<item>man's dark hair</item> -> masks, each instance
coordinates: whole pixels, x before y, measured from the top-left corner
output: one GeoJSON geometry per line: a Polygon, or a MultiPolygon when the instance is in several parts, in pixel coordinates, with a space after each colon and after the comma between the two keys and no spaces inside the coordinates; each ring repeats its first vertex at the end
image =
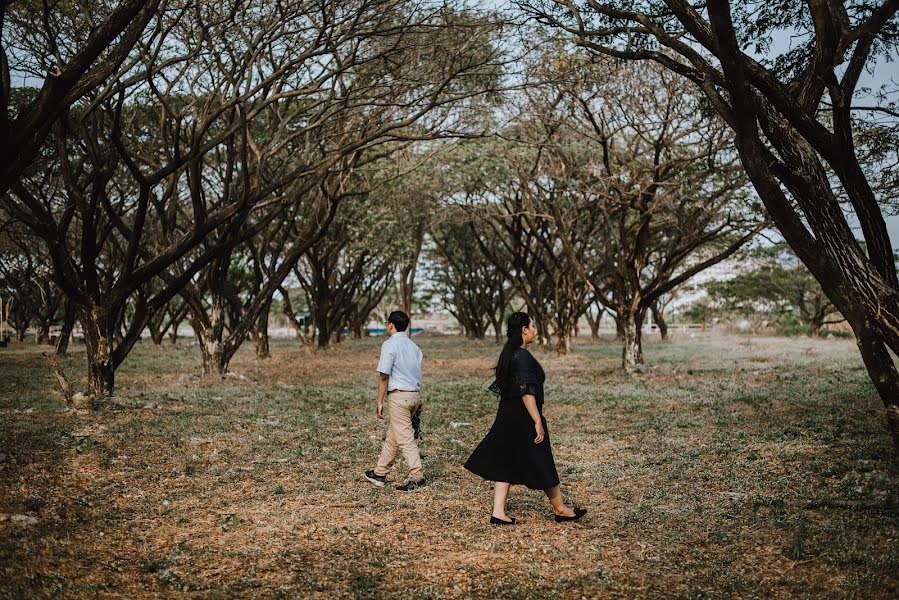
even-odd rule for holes
{"type": "Polygon", "coordinates": [[[409,324],[410,320],[409,316],[402,311],[397,310],[390,313],[388,317],[388,322],[393,324],[398,332],[402,332],[406,330],[409,324]]]}

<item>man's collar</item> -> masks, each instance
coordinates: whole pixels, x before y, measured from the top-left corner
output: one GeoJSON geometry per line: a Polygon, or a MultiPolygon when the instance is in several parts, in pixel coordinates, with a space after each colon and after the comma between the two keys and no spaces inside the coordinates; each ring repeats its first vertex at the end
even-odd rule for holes
{"type": "Polygon", "coordinates": [[[398,331],[392,335],[391,338],[398,336],[408,337],[407,334],[407,332],[403,331],[398,331]]]}

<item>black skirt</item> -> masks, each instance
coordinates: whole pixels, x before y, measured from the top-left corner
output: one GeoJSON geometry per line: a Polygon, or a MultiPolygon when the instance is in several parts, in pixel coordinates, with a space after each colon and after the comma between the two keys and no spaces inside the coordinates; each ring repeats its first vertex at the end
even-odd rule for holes
{"type": "Polygon", "coordinates": [[[539,444],[534,443],[536,433],[533,421],[520,397],[503,397],[500,401],[495,421],[485,437],[476,448],[464,465],[467,470],[490,481],[524,485],[531,489],[544,490],[554,487],[560,483],[552,452],[549,433],[546,421],[542,414],[542,404],[538,404],[545,433],[544,440],[539,444]]]}

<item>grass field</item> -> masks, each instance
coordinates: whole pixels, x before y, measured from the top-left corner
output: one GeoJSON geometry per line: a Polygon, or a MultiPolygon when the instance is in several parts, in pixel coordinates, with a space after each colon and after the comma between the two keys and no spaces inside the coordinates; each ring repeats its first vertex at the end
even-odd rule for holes
{"type": "MultiPolygon", "coordinates": [[[[669,597],[892,598],[899,595],[899,468],[880,419],[880,402],[866,376],[853,341],[735,337],[684,339],[645,346],[650,372],[628,377],[617,369],[620,348],[613,343],[577,343],[574,355],[563,358],[535,350],[548,375],[546,412],[565,496],[591,511],[580,524],[556,525],[543,494],[513,486],[508,510],[521,524],[502,528],[488,526],[492,486],[460,467],[492,422],[497,401],[486,389],[498,347],[451,338],[417,337],[425,355],[424,463],[430,486],[412,493],[370,487],[359,474],[376,460],[384,424],[375,419],[375,367],[380,340],[353,341],[314,355],[285,342],[274,347],[272,360],[257,361],[247,343],[231,367],[247,379],[178,382],[201,368],[196,346],[139,346],[118,372],[116,396],[99,412],[64,412],[61,395],[38,349],[20,345],[0,352],[0,597],[314,597],[493,598],[669,597]]],[[[83,390],[84,357],[78,351],[63,364],[76,386],[83,390]]],[[[392,477],[404,479],[402,464],[392,477]]]]}

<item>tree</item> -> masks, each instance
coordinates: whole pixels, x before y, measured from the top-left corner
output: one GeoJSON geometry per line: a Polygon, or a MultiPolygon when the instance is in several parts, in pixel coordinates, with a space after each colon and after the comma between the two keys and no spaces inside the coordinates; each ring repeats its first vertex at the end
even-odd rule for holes
{"type": "Polygon", "coordinates": [[[156,345],[161,345],[167,333],[173,345],[177,340],[177,329],[188,313],[188,305],[179,297],[174,297],[166,306],[164,310],[157,311],[152,317],[147,320],[147,327],[150,333],[152,341],[156,345]]]}
{"type": "Polygon", "coordinates": [[[576,320],[596,299],[614,312],[623,332],[622,366],[628,372],[642,365],[642,328],[646,315],[661,298],[701,271],[727,258],[763,228],[745,188],[746,180],[729,146],[728,130],[705,110],[684,79],[658,68],[589,60],[583,53],[573,53],[552,42],[534,65],[532,77],[544,83],[528,90],[519,117],[507,135],[527,145],[525,149],[506,152],[522,200],[513,210],[529,222],[525,239],[542,241],[543,259],[537,270],[551,272],[555,282],[540,299],[552,307],[554,330],[560,335],[559,348],[563,352],[576,320]]]}
{"type": "Polygon", "coordinates": [[[63,3],[34,2],[0,3],[0,21],[3,33],[0,53],[0,195],[4,195],[34,163],[57,120],[75,103],[104,85],[117,70],[131,68],[135,63],[127,61],[130,52],[160,8],[161,0],[126,0],[118,3],[75,2],[63,3]],[[10,103],[14,94],[10,68],[20,74],[26,74],[44,81],[40,89],[21,107],[10,103]]]}
{"type": "Polygon", "coordinates": [[[863,0],[827,0],[813,3],[716,1],[695,5],[675,0],[636,2],[591,1],[583,10],[570,1],[527,4],[536,17],[573,35],[579,44],[594,53],[630,60],[656,62],[692,81],[734,132],[736,148],[746,172],[780,233],[853,329],[868,373],[884,404],[887,423],[895,448],[899,452],[899,374],[888,351],[899,352],[899,281],[881,204],[891,197],[877,194],[870,175],[884,166],[879,162],[865,164],[856,144],[858,116],[868,110],[887,115],[880,103],[865,107],[858,81],[880,55],[896,50],[899,2],[863,0]],[[777,56],[756,58],[749,49],[763,55],[771,50],[771,37],[786,30],[797,33],[799,43],[777,56]],[[858,244],[840,202],[846,203],[861,226],[865,250],[858,244]]]}
{"type": "Polygon", "coordinates": [[[595,340],[599,338],[599,328],[603,315],[606,314],[606,309],[600,304],[595,302],[588,307],[583,316],[587,319],[591,332],[591,338],[595,340]]]}
{"type": "Polygon", "coordinates": [[[179,293],[189,308],[193,328],[201,348],[204,376],[223,376],[227,371],[231,360],[247,336],[255,331],[258,355],[260,341],[267,355],[267,317],[273,294],[288,276],[302,255],[324,236],[336,213],[340,198],[320,190],[302,194],[279,214],[264,217],[261,222],[249,221],[242,228],[231,227],[213,244],[219,244],[223,238],[233,240],[234,244],[218,254],[200,273],[197,281],[183,286],[179,293]],[[263,263],[262,247],[271,250],[267,266],[263,263]],[[266,321],[264,334],[259,332],[259,322],[264,317],[266,321]],[[279,225],[277,233],[272,237],[271,222],[279,225]]]}
{"type": "MultiPolygon", "coordinates": [[[[304,198],[367,150],[400,140],[420,140],[452,132],[465,123],[453,119],[456,107],[485,91],[458,84],[460,80],[496,73],[500,66],[497,51],[474,53],[458,47],[422,54],[421,36],[452,21],[449,9],[416,6],[399,0],[356,0],[339,6],[299,1],[285,6],[234,0],[229,2],[190,4],[154,15],[151,27],[134,42],[124,63],[96,94],[70,106],[53,127],[54,144],[42,146],[41,162],[0,198],[5,210],[25,225],[46,245],[55,281],[72,302],[86,335],[89,390],[96,395],[112,393],[115,373],[149,320],[211,262],[227,273],[226,255],[292,202],[304,198]],[[132,311],[125,334],[117,334],[128,310],[132,311]],[[156,278],[165,285],[148,286],[156,278]]],[[[466,23],[466,31],[477,40],[490,40],[495,28],[487,21],[479,28],[466,23]]],[[[39,46],[48,39],[36,37],[34,54],[53,55],[52,49],[39,46]]],[[[268,298],[262,297],[246,313],[263,311],[268,298]]]]}
{"type": "MultiPolygon", "coordinates": [[[[561,355],[568,351],[575,318],[585,309],[581,306],[587,293],[568,266],[566,257],[557,250],[558,241],[552,218],[536,210],[529,185],[536,155],[526,144],[513,144],[494,138],[469,142],[460,146],[448,163],[449,176],[442,192],[445,204],[465,209],[461,222],[468,225],[470,238],[477,243],[479,253],[509,282],[526,306],[537,327],[539,342],[547,343],[551,331],[557,337],[557,350],[561,355]]],[[[514,139],[517,134],[509,130],[504,134],[514,139]]]]}
{"type": "Polygon", "coordinates": [[[64,296],[50,279],[50,269],[45,256],[31,246],[32,240],[20,223],[7,219],[0,227],[0,289],[6,300],[6,306],[9,311],[8,318],[18,341],[25,341],[26,332],[32,326],[35,331],[35,340],[39,345],[47,340],[51,325],[61,318],[61,312],[64,308],[64,296]]]}
{"type": "Polygon", "coordinates": [[[479,247],[479,240],[465,219],[472,218],[457,207],[448,207],[443,216],[430,227],[432,246],[428,254],[433,266],[433,275],[438,293],[444,300],[449,311],[459,322],[468,338],[483,339],[489,326],[493,327],[496,342],[501,342],[503,333],[503,319],[512,291],[501,270],[494,265],[479,247]]]}
{"type": "Polygon", "coordinates": [[[810,335],[817,336],[825,325],[840,323],[844,321],[829,301],[818,283],[784,243],[755,249],[747,259],[748,269],[730,279],[710,282],[704,286],[709,295],[710,307],[751,318],[754,314],[772,320],[782,319],[786,315],[795,315],[807,328],[810,335]]]}
{"type": "Polygon", "coordinates": [[[282,285],[277,289],[280,296],[280,303],[282,312],[295,332],[297,336],[305,346],[310,344],[310,324],[307,318],[304,323],[298,318],[293,306],[292,293],[297,294],[302,301],[302,290],[294,288],[288,289],[282,285]]]}
{"type": "Polygon", "coordinates": [[[347,325],[359,328],[384,295],[396,270],[396,261],[390,236],[381,229],[384,219],[383,213],[391,213],[389,205],[379,205],[363,197],[349,202],[329,231],[307,250],[295,273],[305,293],[316,330],[318,347],[323,349],[342,339],[342,330],[347,325]]]}

